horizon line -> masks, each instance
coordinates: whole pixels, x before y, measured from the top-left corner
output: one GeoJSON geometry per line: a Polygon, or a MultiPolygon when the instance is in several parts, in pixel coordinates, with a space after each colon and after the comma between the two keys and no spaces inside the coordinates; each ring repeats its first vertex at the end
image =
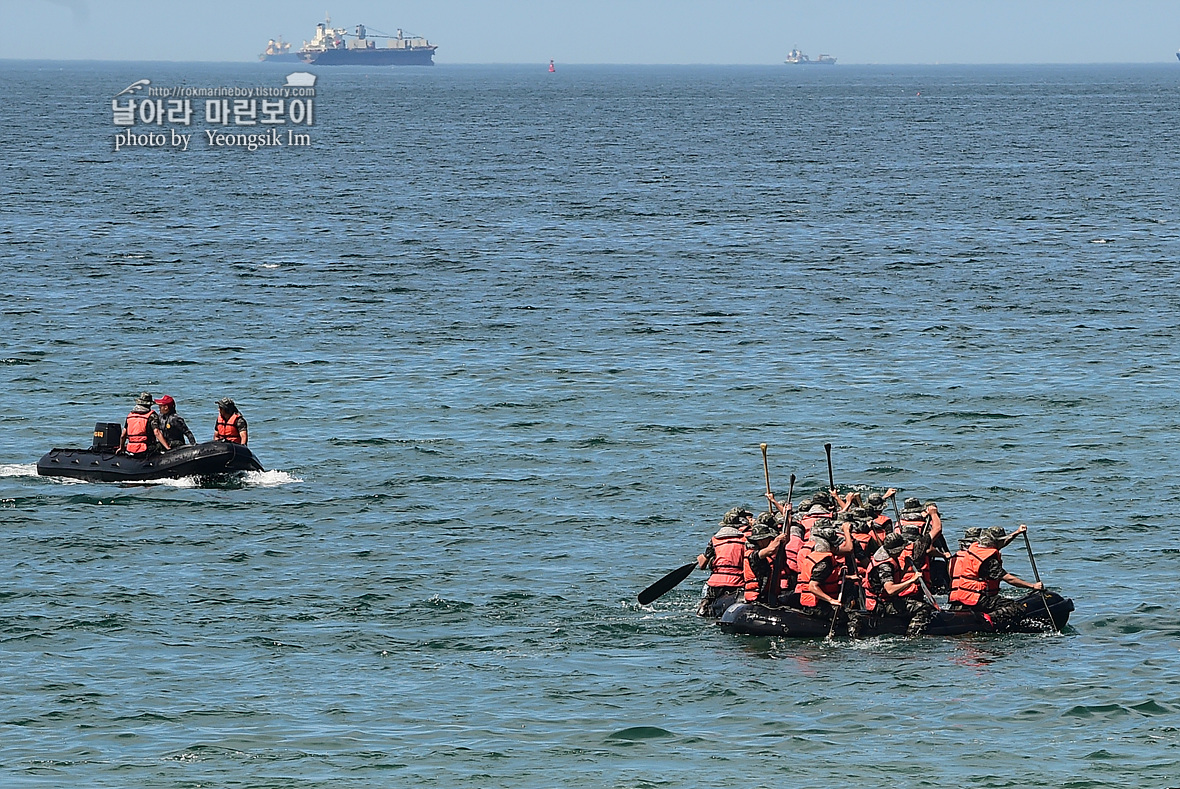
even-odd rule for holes
{"type": "MultiPolygon", "coordinates": [[[[828,73],[840,66],[1081,66],[1159,65],[1180,62],[1166,59],[1138,61],[1071,61],[991,62],[961,61],[898,62],[852,61],[833,64],[828,68],[821,69],[819,73],[828,73]]],[[[18,58],[0,57],[0,63],[93,63],[248,64],[297,67],[308,67],[316,65],[300,62],[280,62],[268,63],[257,59],[233,60],[116,59],[112,58],[18,58]]],[[[682,62],[562,61],[552,60],[566,66],[599,66],[658,67],[662,66],[765,67],[794,66],[783,61],[722,63],[714,62],[682,62]]],[[[534,61],[446,61],[430,64],[436,66],[546,66],[550,59],[534,61]]],[[[371,66],[334,66],[320,68],[339,69],[355,68],[392,70],[427,68],[431,66],[403,66],[399,65],[371,66]]]]}

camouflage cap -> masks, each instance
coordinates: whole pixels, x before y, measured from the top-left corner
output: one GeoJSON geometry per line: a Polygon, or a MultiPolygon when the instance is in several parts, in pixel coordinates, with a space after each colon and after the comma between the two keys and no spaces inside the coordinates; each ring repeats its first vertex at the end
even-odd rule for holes
{"type": "Polygon", "coordinates": [[[753,530],[749,538],[752,542],[756,542],[773,539],[779,535],[778,530],[774,527],[764,523],[757,523],[753,528],[753,530]]]}
{"type": "Polygon", "coordinates": [[[900,555],[904,549],[906,544],[904,537],[897,533],[892,533],[885,536],[882,545],[883,548],[889,556],[896,557],[900,555]]]}
{"type": "Polygon", "coordinates": [[[831,528],[818,528],[813,531],[812,535],[814,539],[821,540],[833,545],[842,538],[841,532],[831,528]]]}
{"type": "Polygon", "coordinates": [[[977,542],[981,546],[987,548],[992,548],[996,547],[998,541],[996,535],[989,529],[980,532],[977,542]]]}

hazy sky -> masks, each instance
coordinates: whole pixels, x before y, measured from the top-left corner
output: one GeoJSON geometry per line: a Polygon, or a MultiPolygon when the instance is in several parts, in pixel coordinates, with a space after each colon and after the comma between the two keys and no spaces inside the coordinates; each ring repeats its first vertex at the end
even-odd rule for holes
{"type": "Polygon", "coordinates": [[[437,0],[416,3],[367,0],[198,0],[182,3],[165,0],[0,0],[0,58],[253,61],[270,37],[281,34],[297,48],[329,10],[335,25],[352,28],[358,22],[391,34],[399,27],[437,43],[436,63],[584,63],[696,63],[779,64],[794,45],[811,55],[832,54],[842,63],[1066,63],[1173,62],[1180,43],[1180,3],[1175,0],[642,0],[437,0]]]}

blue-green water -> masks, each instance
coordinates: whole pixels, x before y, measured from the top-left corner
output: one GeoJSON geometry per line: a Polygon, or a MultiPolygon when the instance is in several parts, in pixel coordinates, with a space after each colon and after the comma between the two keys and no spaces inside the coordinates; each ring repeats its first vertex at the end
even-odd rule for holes
{"type": "MultiPolygon", "coordinates": [[[[136,79],[199,86],[281,84],[286,70],[242,65],[0,63],[11,104],[0,116],[0,401],[0,781],[21,786],[817,787],[839,785],[1136,787],[1180,785],[1176,519],[1177,335],[1180,316],[1178,70],[1164,67],[894,68],[669,68],[320,70],[310,148],[114,152],[110,98],[136,79]],[[1028,522],[1042,577],[1078,605],[1066,634],[804,643],[730,637],[692,615],[703,573],[646,609],[635,592],[700,551],[726,508],[757,505],[763,485],[759,442],[768,442],[775,490],[798,473],[797,497],[826,482],[823,442],[833,442],[837,480],[937,500],[951,530],[1028,522]],[[34,461],[51,446],[86,445],[94,422],[121,419],[140,390],[172,394],[200,438],[211,436],[215,399],[233,395],[250,421],[251,446],[270,471],[224,487],[63,483],[35,476],[34,461]]],[[[1006,566],[1032,576],[1015,544],[1006,566]]]]}

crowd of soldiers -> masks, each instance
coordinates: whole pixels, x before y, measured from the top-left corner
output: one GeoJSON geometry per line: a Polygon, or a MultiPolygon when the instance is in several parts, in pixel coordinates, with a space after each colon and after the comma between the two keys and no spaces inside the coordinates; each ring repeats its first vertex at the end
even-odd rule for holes
{"type": "Polygon", "coordinates": [[[909,635],[922,635],[936,611],[935,594],[948,594],[951,610],[971,609],[1001,630],[1020,614],[1016,601],[999,593],[1001,581],[1024,589],[1043,590],[1043,584],[1027,582],[1005,571],[1000,551],[1028,529],[1023,524],[1010,535],[1001,527],[967,529],[956,552],[949,551],[937,505],[906,497],[902,509],[897,508],[894,489],[862,496],[858,491],[842,496],[835,489],[823,491],[800,503],[798,511],[767,493],[769,509],[755,517],[749,510],[735,508],[726,513],[704,553],[697,557],[697,567],[710,570],[698,612],[702,616],[719,617],[731,603],[742,601],[794,608],[808,615],[833,619],[839,610],[847,619],[848,631],[855,639],[867,617],[886,615],[907,618],[909,635]],[[884,512],[890,502],[897,517],[896,522],[884,512]]]}

